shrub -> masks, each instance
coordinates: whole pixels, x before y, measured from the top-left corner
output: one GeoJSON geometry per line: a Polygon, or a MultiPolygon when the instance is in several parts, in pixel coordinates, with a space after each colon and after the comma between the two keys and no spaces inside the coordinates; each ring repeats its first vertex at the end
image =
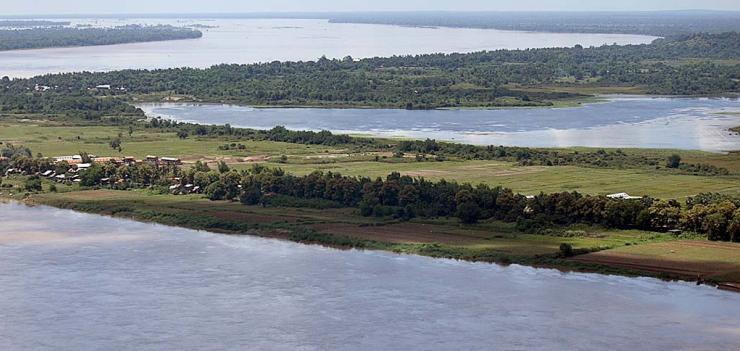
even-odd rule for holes
{"type": "Polygon", "coordinates": [[[572,257],[573,255],[574,254],[572,245],[567,243],[562,243],[559,248],[560,252],[563,257],[572,257]]]}
{"type": "Polygon", "coordinates": [[[676,168],[680,167],[681,159],[680,155],[674,154],[667,158],[666,167],[671,168],[676,168]]]}
{"type": "Polygon", "coordinates": [[[41,191],[42,187],[41,180],[39,176],[33,175],[35,176],[28,177],[25,182],[24,184],[24,188],[28,191],[41,191]]]}

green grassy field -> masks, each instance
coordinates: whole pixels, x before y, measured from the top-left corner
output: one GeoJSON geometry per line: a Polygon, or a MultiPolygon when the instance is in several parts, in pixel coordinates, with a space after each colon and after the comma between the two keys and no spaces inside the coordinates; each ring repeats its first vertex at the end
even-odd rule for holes
{"type": "Polygon", "coordinates": [[[41,153],[46,156],[72,155],[82,151],[101,156],[133,156],[139,158],[152,155],[179,157],[185,159],[194,159],[202,157],[243,157],[259,155],[274,155],[289,154],[302,155],[342,151],[330,147],[305,145],[275,142],[247,141],[238,141],[248,147],[245,151],[219,150],[218,146],[231,142],[226,140],[204,139],[194,138],[180,139],[173,133],[166,134],[151,130],[137,130],[129,137],[127,127],[99,126],[61,126],[51,123],[47,124],[37,121],[27,122],[0,122],[0,141],[29,147],[36,153],[41,153]],[[113,149],[107,144],[113,139],[117,137],[120,132],[122,136],[122,152],[113,149]]]}
{"type": "Polygon", "coordinates": [[[715,177],[671,174],[663,174],[637,169],[628,169],[622,170],[564,166],[553,167],[537,166],[523,167],[504,162],[488,161],[448,161],[446,162],[430,162],[390,163],[376,162],[340,162],[325,164],[284,164],[278,165],[290,173],[306,174],[316,170],[338,172],[345,175],[365,176],[374,177],[387,175],[390,170],[413,176],[420,176],[432,180],[446,179],[474,183],[485,183],[493,186],[500,185],[511,188],[523,194],[533,194],[566,191],[576,191],[589,194],[609,194],[619,192],[626,192],[636,195],[648,195],[661,198],[673,198],[680,199],[703,192],[718,192],[736,195],[740,194],[740,176],[715,177]]]}

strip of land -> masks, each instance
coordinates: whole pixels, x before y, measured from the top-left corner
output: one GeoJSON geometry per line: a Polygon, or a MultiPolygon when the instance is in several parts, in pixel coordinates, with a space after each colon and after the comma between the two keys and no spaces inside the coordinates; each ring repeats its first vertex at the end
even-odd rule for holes
{"type": "Polygon", "coordinates": [[[353,209],[319,209],[248,206],[226,201],[213,202],[196,195],[182,196],[158,195],[145,191],[90,190],[39,194],[25,198],[25,203],[45,205],[85,212],[237,235],[254,235],[343,248],[376,249],[408,254],[505,264],[520,264],[574,271],[635,276],[648,276],[666,279],[698,280],[713,284],[740,285],[740,244],[709,242],[695,238],[683,239],[670,234],[631,230],[610,230],[587,226],[575,226],[559,230],[549,235],[523,233],[515,229],[513,224],[493,221],[467,226],[450,219],[398,221],[381,218],[360,217],[353,209]],[[560,246],[565,243],[571,245],[576,252],[594,252],[569,258],[561,256],[560,246]],[[304,228],[313,229],[309,234],[304,228]]]}
{"type": "Polygon", "coordinates": [[[0,51],[27,49],[34,49],[64,47],[108,45],[144,42],[202,38],[202,32],[192,29],[169,26],[146,26],[130,25],[110,28],[101,28],[33,27],[29,29],[15,30],[0,30],[0,51]]]}

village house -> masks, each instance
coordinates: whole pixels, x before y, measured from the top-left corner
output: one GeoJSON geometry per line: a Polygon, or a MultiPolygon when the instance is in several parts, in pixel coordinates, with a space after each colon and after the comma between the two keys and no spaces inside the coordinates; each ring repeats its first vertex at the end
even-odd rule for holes
{"type": "Polygon", "coordinates": [[[160,162],[165,165],[180,165],[182,164],[181,160],[177,158],[167,157],[162,157],[161,159],[160,157],[160,162]]]}
{"type": "Polygon", "coordinates": [[[606,195],[607,198],[616,199],[628,200],[637,199],[642,199],[642,197],[638,196],[632,196],[626,193],[622,192],[623,193],[618,193],[606,195]]]}
{"type": "Polygon", "coordinates": [[[39,92],[43,92],[47,91],[51,89],[51,87],[43,85],[40,85],[36,84],[34,88],[35,91],[39,92]]]}
{"type": "MultiPolygon", "coordinates": [[[[60,162],[65,161],[71,165],[79,164],[83,163],[83,160],[81,155],[74,155],[70,156],[62,156],[54,157],[54,162],[56,163],[60,162]]],[[[91,159],[92,158],[96,157],[94,155],[90,155],[91,159]]]]}
{"type": "Polygon", "coordinates": [[[145,161],[145,162],[150,164],[154,166],[172,166],[181,165],[182,163],[181,159],[170,157],[160,157],[151,155],[147,155],[145,161]]]}
{"type": "Polygon", "coordinates": [[[112,162],[118,164],[120,164],[122,161],[114,157],[95,157],[91,159],[93,163],[105,163],[112,162]]]}
{"type": "Polygon", "coordinates": [[[145,162],[150,164],[154,166],[158,165],[159,159],[157,156],[149,155],[147,155],[144,161],[145,162]]]}

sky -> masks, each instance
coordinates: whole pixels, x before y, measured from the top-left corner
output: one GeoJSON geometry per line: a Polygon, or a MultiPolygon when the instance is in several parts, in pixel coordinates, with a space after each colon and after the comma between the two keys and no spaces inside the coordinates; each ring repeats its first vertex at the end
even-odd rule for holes
{"type": "Polygon", "coordinates": [[[62,14],[179,13],[205,13],[296,12],[361,11],[411,11],[415,10],[502,11],[623,11],[705,9],[710,10],[740,10],[740,0],[621,0],[617,1],[589,0],[369,0],[195,0],[120,0],[116,1],[96,0],[0,0],[0,13],[5,15],[62,14]]]}

